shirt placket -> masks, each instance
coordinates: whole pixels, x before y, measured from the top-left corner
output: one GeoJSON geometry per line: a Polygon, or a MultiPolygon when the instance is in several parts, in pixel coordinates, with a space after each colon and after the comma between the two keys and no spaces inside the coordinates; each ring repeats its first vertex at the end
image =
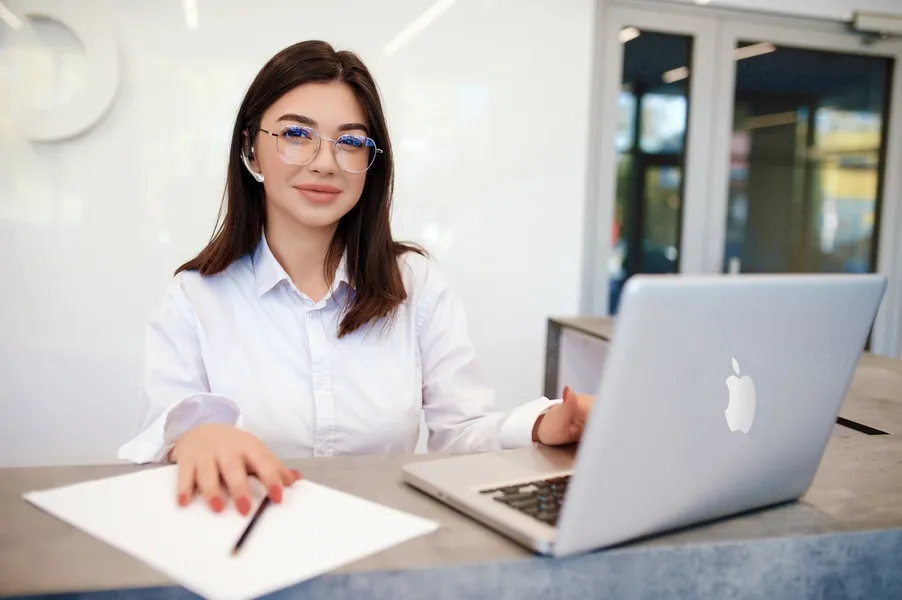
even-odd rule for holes
{"type": "Polygon", "coordinates": [[[328,359],[328,340],[325,329],[324,320],[321,307],[314,307],[306,312],[305,323],[310,343],[311,359],[311,373],[315,411],[315,430],[313,450],[314,456],[334,456],[335,422],[334,393],[331,366],[328,359]]]}

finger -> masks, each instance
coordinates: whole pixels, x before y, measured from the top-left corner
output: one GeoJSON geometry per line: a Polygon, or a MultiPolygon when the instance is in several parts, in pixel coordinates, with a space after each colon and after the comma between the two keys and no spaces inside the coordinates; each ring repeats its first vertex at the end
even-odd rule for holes
{"type": "Polygon", "coordinates": [[[296,482],[301,479],[301,475],[299,471],[294,469],[284,468],[280,470],[280,474],[283,486],[290,486],[296,482]]]}
{"type": "Polygon", "coordinates": [[[244,462],[239,455],[229,454],[231,455],[218,457],[218,467],[229,494],[232,498],[238,511],[242,515],[246,515],[250,512],[251,504],[251,493],[248,480],[246,467],[244,462]]]}
{"type": "Polygon", "coordinates": [[[246,457],[249,466],[259,479],[264,485],[271,500],[276,503],[280,503],[282,499],[282,490],[283,486],[282,481],[281,471],[284,467],[280,463],[272,454],[267,451],[257,451],[248,453],[246,457]]]}
{"type": "Polygon", "coordinates": [[[566,406],[572,410],[577,409],[578,397],[569,386],[565,386],[563,393],[563,402],[566,406]]]}
{"type": "Polygon", "coordinates": [[[220,484],[220,475],[216,460],[212,455],[201,458],[197,462],[197,470],[196,474],[197,486],[203,496],[210,507],[214,512],[221,512],[224,507],[223,495],[223,491],[220,484]]]}
{"type": "Polygon", "coordinates": [[[195,464],[190,461],[178,462],[177,497],[177,501],[180,506],[186,506],[190,501],[194,494],[195,486],[195,477],[196,471],[195,464]]]}

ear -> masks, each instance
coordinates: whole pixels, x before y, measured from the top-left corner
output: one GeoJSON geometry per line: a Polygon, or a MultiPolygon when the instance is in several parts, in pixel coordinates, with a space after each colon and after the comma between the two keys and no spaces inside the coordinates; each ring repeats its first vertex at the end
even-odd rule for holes
{"type": "Polygon", "coordinates": [[[256,181],[260,183],[264,182],[264,176],[255,169],[256,164],[253,145],[251,144],[246,130],[242,132],[242,143],[241,160],[249,172],[256,181]]]}

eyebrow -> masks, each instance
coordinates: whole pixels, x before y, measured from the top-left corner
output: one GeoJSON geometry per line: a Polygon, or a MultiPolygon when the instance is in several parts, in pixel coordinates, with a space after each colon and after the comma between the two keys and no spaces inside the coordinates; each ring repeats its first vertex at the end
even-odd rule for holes
{"type": "MultiPolygon", "coordinates": [[[[292,121],[310,127],[316,127],[319,125],[315,120],[303,115],[289,113],[281,116],[277,121],[292,121]]],[[[357,130],[363,130],[368,136],[369,130],[363,123],[354,123],[347,123],[339,126],[337,130],[343,132],[357,130]]]]}

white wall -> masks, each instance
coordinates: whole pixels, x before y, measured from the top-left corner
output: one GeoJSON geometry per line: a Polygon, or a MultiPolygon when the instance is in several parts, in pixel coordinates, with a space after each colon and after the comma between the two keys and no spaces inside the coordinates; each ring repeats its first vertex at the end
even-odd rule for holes
{"type": "MultiPolygon", "coordinates": [[[[594,1],[442,0],[447,10],[391,57],[382,51],[390,40],[434,4],[433,0],[404,0],[390,4],[357,0],[314,2],[197,0],[198,29],[190,31],[179,0],[80,0],[77,10],[96,26],[108,23],[121,51],[119,93],[107,117],[78,139],[40,144],[25,138],[22,107],[29,97],[59,103],[69,92],[64,80],[82,73],[78,57],[62,63],[28,45],[27,26],[15,32],[0,20],[0,388],[0,466],[113,461],[117,446],[133,433],[136,424],[144,323],[176,266],[200,249],[211,233],[222,190],[229,133],[241,95],[259,67],[280,48],[306,38],[321,38],[362,53],[382,88],[397,156],[396,235],[424,243],[440,260],[469,309],[471,333],[497,383],[502,409],[541,394],[546,316],[575,313],[578,306],[594,1]]],[[[35,2],[3,0],[15,15],[35,2]]],[[[64,36],[51,35],[52,46],[65,42],[64,36]]]]}
{"type": "Polygon", "coordinates": [[[713,7],[732,8],[791,15],[820,18],[835,20],[847,20],[857,10],[895,14],[902,16],[902,1],[898,0],[711,0],[707,2],[695,0],[662,0],[662,1],[692,4],[707,4],[713,7]]]}

